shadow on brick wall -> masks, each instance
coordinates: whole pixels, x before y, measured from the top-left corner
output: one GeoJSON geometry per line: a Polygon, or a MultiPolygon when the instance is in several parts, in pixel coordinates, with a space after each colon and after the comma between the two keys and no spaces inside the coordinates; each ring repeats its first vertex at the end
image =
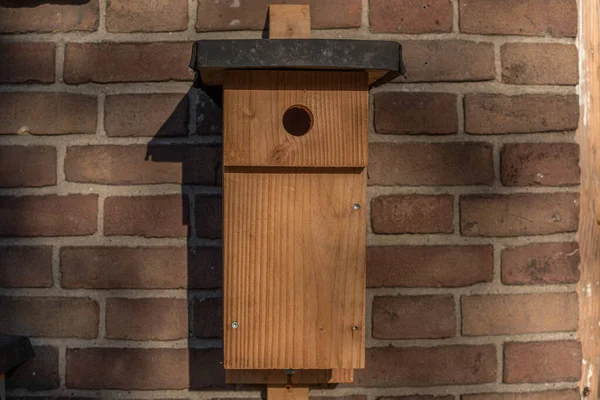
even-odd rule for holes
{"type": "Polygon", "coordinates": [[[87,4],[92,0],[0,0],[0,7],[15,8],[24,8],[35,7],[46,4],[61,5],[82,5],[87,4]]]}

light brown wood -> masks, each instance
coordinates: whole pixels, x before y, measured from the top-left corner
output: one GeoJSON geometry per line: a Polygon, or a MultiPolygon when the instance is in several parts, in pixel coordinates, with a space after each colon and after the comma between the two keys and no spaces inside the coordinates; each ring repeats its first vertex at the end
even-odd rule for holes
{"type": "Polygon", "coordinates": [[[226,383],[261,384],[284,384],[288,383],[288,376],[292,384],[325,384],[352,383],[354,378],[354,369],[335,369],[333,370],[297,370],[293,375],[288,375],[282,370],[226,370],[226,383]]]}
{"type": "Polygon", "coordinates": [[[225,72],[224,93],[224,166],[292,166],[315,167],[365,167],[367,163],[368,139],[368,89],[366,72],[316,71],[296,71],[230,70],[225,72]],[[313,117],[312,129],[303,136],[291,136],[283,126],[283,116],[287,109],[295,105],[302,105],[309,109],[313,117]]]}
{"type": "Polygon", "coordinates": [[[273,385],[267,387],[267,400],[308,400],[309,390],[308,386],[301,386],[279,385],[273,385]]]}
{"type": "Polygon", "coordinates": [[[366,244],[366,170],[361,168],[243,168],[224,167],[224,348],[226,369],[347,369],[364,367],[364,321],[366,244]]]}
{"type": "Polygon", "coordinates": [[[579,331],[583,358],[581,387],[584,399],[599,399],[600,335],[600,261],[598,255],[600,251],[600,97],[600,32],[600,5],[598,0],[585,0],[579,2],[579,8],[581,24],[578,37],[581,62],[580,100],[581,106],[581,117],[577,137],[580,147],[581,183],[579,240],[581,263],[581,277],[579,285],[580,322],[579,331]]]}
{"type": "Polygon", "coordinates": [[[310,38],[311,25],[310,16],[310,9],[309,5],[282,5],[278,4],[269,6],[269,39],[289,39],[293,38],[300,39],[306,39],[310,38]]]}

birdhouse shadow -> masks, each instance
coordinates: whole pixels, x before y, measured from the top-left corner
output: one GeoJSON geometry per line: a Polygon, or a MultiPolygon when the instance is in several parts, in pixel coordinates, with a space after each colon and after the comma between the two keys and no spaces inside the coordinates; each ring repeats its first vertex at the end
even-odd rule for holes
{"type": "Polygon", "coordinates": [[[180,187],[182,216],[181,223],[187,226],[186,253],[187,265],[187,280],[186,284],[188,313],[188,386],[190,390],[201,390],[230,389],[234,386],[225,384],[225,372],[223,367],[222,334],[223,330],[222,311],[222,256],[221,252],[222,222],[221,192],[222,178],[222,116],[219,93],[192,87],[175,107],[172,115],[166,119],[147,145],[146,161],[153,163],[177,164],[181,167],[180,187]],[[181,119],[184,114],[188,117],[187,132],[178,131],[174,127],[181,126],[181,119]]]}

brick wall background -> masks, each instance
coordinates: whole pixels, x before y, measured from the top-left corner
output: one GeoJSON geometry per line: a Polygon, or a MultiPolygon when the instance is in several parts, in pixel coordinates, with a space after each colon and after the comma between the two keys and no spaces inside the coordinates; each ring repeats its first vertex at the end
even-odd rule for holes
{"type": "MultiPolygon", "coordinates": [[[[220,112],[206,95],[192,88],[188,66],[192,41],[201,38],[260,38],[268,4],[279,0],[0,0],[0,334],[31,335],[38,356],[7,379],[13,398],[259,398],[261,388],[224,386],[221,367],[220,214],[220,112]]],[[[576,0],[317,0],[292,2],[312,4],[313,37],[399,40],[404,46],[408,76],[372,91],[368,244],[367,368],[356,373],[356,384],[314,389],[310,396],[368,400],[579,400],[580,348],[577,338],[579,261],[577,243],[579,166],[574,134],[579,116],[576,89],[578,74],[576,0]]]]}

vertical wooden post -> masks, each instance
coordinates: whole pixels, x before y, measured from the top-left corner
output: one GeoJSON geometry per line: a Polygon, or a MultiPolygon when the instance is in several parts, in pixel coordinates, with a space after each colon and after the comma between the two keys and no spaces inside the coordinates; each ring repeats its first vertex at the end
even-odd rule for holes
{"type": "Polygon", "coordinates": [[[579,0],[579,15],[580,21],[578,42],[580,54],[580,91],[581,115],[577,138],[580,145],[581,182],[579,241],[581,258],[581,277],[579,285],[580,311],[580,337],[583,357],[581,389],[583,399],[599,399],[600,335],[600,182],[600,77],[600,0],[579,0]]]}

